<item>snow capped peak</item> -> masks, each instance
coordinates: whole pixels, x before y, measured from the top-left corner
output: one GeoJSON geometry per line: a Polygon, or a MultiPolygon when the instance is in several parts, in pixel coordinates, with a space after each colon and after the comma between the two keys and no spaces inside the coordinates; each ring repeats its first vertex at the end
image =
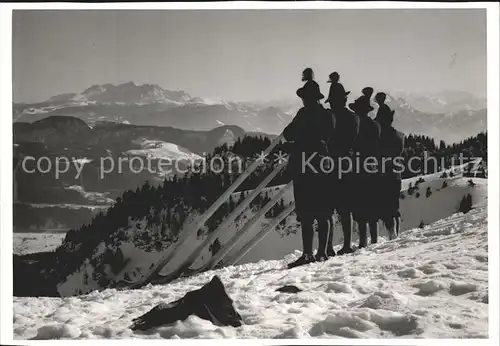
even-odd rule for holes
{"type": "Polygon", "coordinates": [[[405,92],[400,90],[392,91],[393,95],[400,99],[404,99],[413,108],[426,113],[441,114],[450,113],[468,109],[477,110],[486,109],[486,100],[478,97],[468,92],[456,90],[446,90],[438,92],[421,93],[411,92],[405,92]]]}
{"type": "Polygon", "coordinates": [[[82,95],[86,95],[88,96],[96,94],[105,92],[110,85],[108,84],[104,85],[93,85],[85,90],[83,91],[82,95]]]}
{"type": "Polygon", "coordinates": [[[223,99],[207,97],[193,97],[186,101],[191,104],[212,105],[222,105],[229,109],[232,109],[230,104],[231,103],[223,99]]]}
{"type": "Polygon", "coordinates": [[[140,156],[159,159],[169,159],[175,161],[182,161],[193,162],[201,159],[201,156],[194,153],[173,143],[166,142],[158,140],[152,140],[145,138],[140,138],[132,142],[141,146],[141,149],[133,149],[126,151],[126,154],[130,156],[140,156]]]}
{"type": "Polygon", "coordinates": [[[184,91],[172,91],[164,89],[156,84],[138,84],[131,81],[124,83],[115,85],[113,84],[93,85],[79,94],[72,94],[71,100],[86,104],[91,103],[114,104],[133,104],[142,105],[156,103],[167,103],[182,104],[193,98],[184,91]]]}

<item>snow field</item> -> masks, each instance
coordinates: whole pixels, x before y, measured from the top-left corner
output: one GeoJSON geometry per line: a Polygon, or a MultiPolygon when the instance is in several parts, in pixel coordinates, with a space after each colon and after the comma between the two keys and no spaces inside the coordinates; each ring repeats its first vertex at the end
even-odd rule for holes
{"type": "Polygon", "coordinates": [[[481,206],[469,215],[455,214],[443,221],[421,229],[409,230],[396,240],[388,241],[383,238],[380,243],[358,251],[354,254],[331,258],[327,261],[287,270],[285,264],[301,255],[297,249],[283,260],[262,261],[229,267],[178,280],[167,285],[147,286],[143,289],[118,291],[110,289],[77,297],[59,298],[14,298],[14,335],[18,339],[142,338],[393,338],[488,338],[488,274],[487,219],[486,206],[481,206]],[[160,302],[167,302],[180,298],[188,291],[197,289],[209,281],[214,275],[219,275],[244,322],[243,327],[216,327],[209,322],[193,316],[184,321],[157,328],[145,333],[135,333],[128,329],[132,319],[148,311],[160,302]],[[304,291],[295,294],[279,293],[274,290],[285,285],[295,285],[304,291]]]}
{"type": "MultiPolygon", "coordinates": [[[[406,197],[400,200],[400,211],[402,215],[401,228],[402,232],[419,226],[421,222],[428,224],[449,216],[458,210],[460,199],[469,192],[473,195],[473,202],[478,206],[487,204],[487,179],[474,179],[475,187],[468,186],[468,178],[459,177],[440,179],[438,174],[423,176],[425,182],[421,183],[419,189],[420,197],[416,198],[416,192],[410,196],[405,191],[411,181],[413,185],[418,178],[403,181],[403,191],[406,197]],[[431,187],[432,195],[427,198],[425,194],[427,187],[431,187]],[[441,188],[444,181],[449,185],[445,189],[441,188]]],[[[237,264],[253,263],[262,260],[278,260],[289,254],[300,247],[301,241],[300,225],[293,214],[286,219],[286,225],[284,229],[275,229],[268,233],[265,238],[247,253],[237,264]]],[[[125,257],[129,262],[116,279],[122,280],[127,272],[133,282],[147,274],[160,258],[161,253],[154,251],[148,253],[131,243],[125,243],[121,247],[125,257]]],[[[69,296],[78,294],[78,292],[87,293],[100,287],[93,284],[87,286],[85,277],[93,270],[92,266],[84,265],[57,288],[61,296],[69,296]]],[[[176,252],[171,261],[162,269],[161,273],[166,275],[177,269],[180,264],[206,239],[206,235],[198,236],[195,231],[176,252]]],[[[254,215],[255,211],[247,209],[234,223],[222,230],[218,238],[222,247],[254,215]]],[[[246,243],[250,241],[271,219],[262,219],[250,230],[228,254],[223,262],[234,257],[246,243]]],[[[191,268],[199,268],[206,263],[212,257],[208,245],[199,254],[191,268]]],[[[334,244],[341,244],[343,237],[341,230],[338,226],[334,233],[334,244]]],[[[284,194],[285,205],[293,201],[293,188],[284,194]]],[[[283,186],[278,186],[265,189],[272,197],[283,186]]],[[[380,222],[379,234],[382,238],[389,236],[380,222]]],[[[357,233],[353,231],[353,243],[357,243],[357,233]]],[[[239,192],[233,195],[234,200],[239,200],[239,192]]],[[[131,228],[126,231],[132,235],[136,230],[131,228]]],[[[143,219],[140,223],[142,228],[146,227],[143,219]]],[[[194,219],[197,215],[190,215],[190,219],[194,219]]],[[[316,246],[318,240],[315,236],[314,241],[316,246]]],[[[99,251],[95,252],[94,257],[99,255],[99,251]]]]}
{"type": "Polygon", "coordinates": [[[125,152],[132,156],[143,156],[152,158],[157,159],[165,159],[185,161],[191,163],[196,161],[202,159],[202,157],[189,151],[189,150],[172,143],[156,140],[151,140],[142,138],[133,142],[140,145],[142,149],[132,149],[125,152]]]}
{"type": "Polygon", "coordinates": [[[65,236],[65,233],[13,233],[13,254],[22,255],[39,252],[46,252],[55,250],[62,242],[65,236]]]}

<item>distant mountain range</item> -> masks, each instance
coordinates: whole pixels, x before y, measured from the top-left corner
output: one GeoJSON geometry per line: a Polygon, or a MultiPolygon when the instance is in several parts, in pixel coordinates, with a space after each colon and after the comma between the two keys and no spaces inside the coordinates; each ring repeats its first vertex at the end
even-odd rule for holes
{"type": "Polygon", "coordinates": [[[115,198],[128,189],[134,190],[148,180],[153,184],[157,184],[195,162],[218,146],[225,144],[230,145],[247,134],[242,128],[235,126],[220,126],[208,131],[183,130],[171,127],[149,126],[107,122],[98,122],[91,127],[78,117],[62,116],[50,116],[30,123],[14,122],[14,179],[14,206],[15,230],[40,232],[57,230],[62,231],[90,222],[93,216],[113,203],[115,198]],[[36,160],[45,160],[42,165],[45,170],[48,166],[47,157],[53,169],[44,174],[36,169],[36,160]],[[66,158],[72,163],[59,163],[60,170],[65,172],[55,177],[55,168],[58,160],[66,158]],[[20,165],[26,157],[36,158],[26,161],[26,170],[20,165]],[[139,168],[136,158],[142,158],[144,169],[139,168]],[[164,173],[158,169],[161,159],[164,164],[164,173]],[[78,166],[82,168],[78,175],[78,166]],[[104,169],[110,172],[103,173],[104,169]]]}
{"type": "Polygon", "coordinates": [[[43,102],[31,104],[19,103],[14,104],[14,121],[31,122],[42,119],[51,115],[62,115],[78,117],[92,126],[98,122],[107,121],[140,125],[169,126],[187,130],[209,130],[226,125],[236,125],[248,131],[259,131],[271,133],[278,133],[291,119],[290,115],[276,107],[240,102],[231,102],[193,97],[183,91],[171,91],[163,89],[157,85],[147,84],[140,85],[130,82],[125,84],[115,85],[109,84],[92,86],[79,94],[72,93],[55,96],[43,102]]]}
{"type": "MultiPolygon", "coordinates": [[[[106,208],[127,189],[135,189],[146,181],[159,182],[166,177],[145,170],[140,173],[133,172],[130,157],[138,156],[152,159],[153,164],[162,158],[181,160],[197,159],[223,143],[231,144],[248,134],[271,137],[280,132],[294,117],[302,102],[297,98],[259,102],[238,102],[195,97],[183,91],[170,91],[153,84],[137,85],[131,82],[118,85],[106,84],[92,86],[82,92],[57,95],[43,102],[29,104],[13,103],[14,168],[25,156],[48,157],[54,165],[58,157],[68,157],[87,162],[78,179],[73,164],[69,171],[57,178],[52,174],[27,173],[20,169],[16,169],[14,216],[15,231],[40,231],[66,230],[89,222],[101,210],[106,208]],[[101,180],[101,159],[110,157],[114,159],[129,158],[122,172],[114,170],[101,180]]],[[[428,96],[392,92],[387,99],[389,105],[396,111],[395,126],[404,132],[422,134],[452,143],[486,130],[486,102],[466,93],[449,91],[428,96]]],[[[359,95],[354,91],[349,103],[359,95]]]]}
{"type": "MultiPolygon", "coordinates": [[[[101,122],[112,122],[128,124],[155,126],[169,126],[186,130],[209,130],[226,125],[234,125],[251,132],[257,131],[272,134],[280,133],[291,120],[301,105],[300,100],[294,97],[287,100],[280,100],[261,102],[241,102],[207,99],[192,96],[184,91],[174,91],[166,90],[155,84],[146,84],[140,85],[131,82],[117,85],[110,84],[94,85],[80,93],[69,93],[55,96],[43,102],[29,104],[23,103],[14,103],[13,121],[18,122],[33,122],[53,115],[72,116],[83,120],[92,127],[101,122]]],[[[458,91],[445,91],[427,95],[398,92],[390,93],[388,100],[389,106],[396,110],[395,124],[402,132],[423,134],[450,142],[456,141],[486,130],[486,101],[466,92],[458,91]]],[[[359,96],[354,91],[352,98],[359,96]]]]}
{"type": "Polygon", "coordinates": [[[407,100],[408,103],[414,108],[422,112],[437,114],[446,114],[464,111],[479,111],[487,108],[487,102],[485,98],[480,98],[467,92],[450,90],[446,90],[441,92],[426,95],[420,94],[401,92],[396,92],[392,93],[394,97],[407,100]]]}
{"type": "MultiPolygon", "coordinates": [[[[17,200],[29,203],[37,203],[95,204],[95,199],[89,200],[87,195],[68,188],[77,185],[84,187],[84,192],[93,191],[115,197],[127,189],[134,189],[146,180],[159,181],[178,172],[177,168],[182,169],[209,154],[218,146],[225,144],[232,145],[238,138],[242,138],[249,133],[236,126],[221,126],[208,131],[182,130],[170,127],[151,126],[104,122],[97,123],[92,127],[79,118],[64,116],[51,116],[31,123],[14,122],[14,166],[25,157],[49,158],[53,167],[59,158],[67,158],[71,161],[85,161],[81,177],[77,174],[78,166],[70,164],[68,171],[58,177],[54,177],[54,168],[48,175],[38,172],[28,173],[18,167],[16,175],[18,186],[17,200]],[[135,168],[133,157],[143,157],[143,163],[150,161],[152,170],[135,168]],[[166,166],[164,172],[157,170],[160,159],[165,163],[172,162],[172,166],[166,166]],[[110,170],[109,174],[101,174],[100,169],[110,170]],[[61,187],[65,189],[64,196],[59,194],[61,187]],[[174,167],[173,162],[178,162],[174,167]]],[[[36,168],[32,159],[27,166],[29,170],[36,168]]],[[[60,163],[61,168],[67,163],[60,163]]]]}
{"type": "MultiPolygon", "coordinates": [[[[440,113],[434,113],[417,108],[423,101],[415,103],[414,99],[423,100],[423,96],[416,97],[411,95],[407,98],[390,95],[387,98],[387,102],[391,108],[395,110],[395,115],[394,126],[405,133],[413,133],[422,134],[438,140],[443,140],[448,143],[458,142],[466,138],[487,130],[487,108],[482,108],[472,109],[466,105],[470,104],[468,102],[474,97],[468,93],[469,97],[463,99],[462,108],[458,107],[460,101],[447,101],[449,106],[453,104],[456,110],[447,112],[445,109],[450,107],[443,106],[440,113]]],[[[376,104],[373,104],[374,108],[378,108],[376,104]]]]}

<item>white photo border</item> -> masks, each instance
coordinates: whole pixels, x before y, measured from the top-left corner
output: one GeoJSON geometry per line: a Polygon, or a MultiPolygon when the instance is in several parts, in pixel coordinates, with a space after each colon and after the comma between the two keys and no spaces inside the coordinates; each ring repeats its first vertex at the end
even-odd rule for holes
{"type": "MultiPolygon", "coordinates": [[[[204,9],[208,10],[239,9],[411,9],[487,9],[487,18],[488,132],[489,172],[488,199],[489,227],[488,231],[489,253],[489,339],[363,339],[359,340],[347,339],[319,339],[281,340],[238,340],[239,346],[290,345],[422,345],[439,345],[443,344],[464,345],[499,345],[499,339],[499,228],[499,118],[500,114],[499,101],[499,3],[477,2],[446,3],[428,2],[306,2],[253,2],[131,3],[0,3],[0,41],[4,47],[0,53],[0,85],[1,133],[0,140],[2,152],[5,156],[0,162],[1,177],[0,184],[1,198],[0,223],[1,268],[0,266],[1,319],[0,343],[15,345],[39,345],[70,344],[72,341],[26,341],[13,339],[12,245],[13,212],[12,203],[12,36],[12,10],[18,9],[43,10],[155,10],[204,9]]],[[[113,344],[118,345],[139,345],[145,340],[78,340],[79,345],[113,344]]],[[[234,340],[167,340],[172,345],[182,345],[194,343],[209,345],[234,345],[234,340]]],[[[147,340],[148,343],[165,345],[166,340],[147,340]]]]}

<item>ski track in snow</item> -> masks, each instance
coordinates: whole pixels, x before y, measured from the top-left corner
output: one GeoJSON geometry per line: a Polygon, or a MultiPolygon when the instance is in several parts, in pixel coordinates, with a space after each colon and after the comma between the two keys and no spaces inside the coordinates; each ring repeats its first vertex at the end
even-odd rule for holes
{"type": "Polygon", "coordinates": [[[301,255],[299,250],[279,261],[263,261],[225,268],[178,280],[166,285],[149,285],[142,289],[118,291],[111,289],[76,297],[58,298],[14,298],[14,334],[16,339],[95,338],[319,338],[488,338],[488,265],[487,218],[486,207],[482,206],[466,215],[456,214],[422,229],[414,229],[404,232],[397,240],[387,241],[383,236],[379,243],[350,255],[335,257],[323,263],[318,263],[286,270],[286,264],[301,255]],[[219,275],[244,322],[243,327],[216,327],[212,323],[193,316],[184,321],[153,329],[146,333],[135,333],[128,328],[133,318],[140,316],[161,302],[170,302],[207,283],[215,275],[219,275]],[[295,294],[281,293],[274,290],[285,285],[295,285],[304,291],[295,294]]]}

